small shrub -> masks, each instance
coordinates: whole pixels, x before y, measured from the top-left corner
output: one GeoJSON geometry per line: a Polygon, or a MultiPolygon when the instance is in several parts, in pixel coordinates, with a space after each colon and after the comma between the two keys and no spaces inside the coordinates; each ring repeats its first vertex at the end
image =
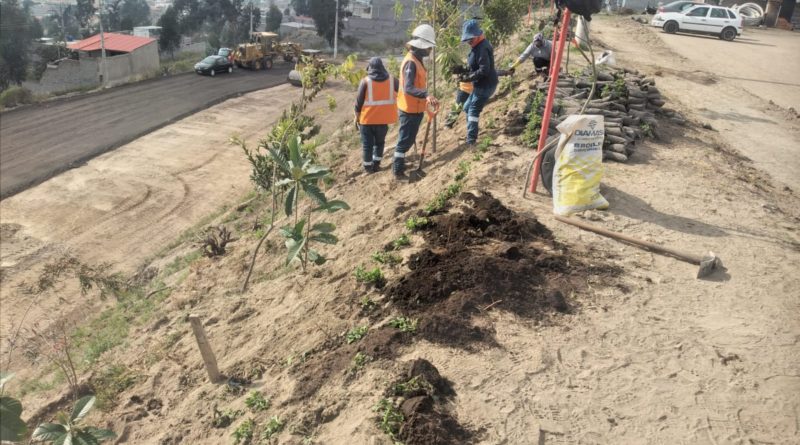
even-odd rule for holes
{"type": "Polygon", "coordinates": [[[34,103],[34,97],[30,90],[17,86],[13,86],[0,93],[0,106],[8,108],[14,107],[20,105],[34,103]]]}
{"type": "Polygon", "coordinates": [[[368,324],[363,326],[356,327],[350,330],[346,335],[346,340],[349,345],[360,340],[367,334],[369,328],[368,324]]]}
{"type": "Polygon", "coordinates": [[[279,433],[283,430],[285,423],[277,416],[272,416],[262,432],[261,436],[261,440],[263,441],[271,439],[273,436],[279,433]]]}
{"type": "Polygon", "coordinates": [[[645,122],[641,122],[643,123],[640,123],[640,128],[645,136],[649,137],[653,137],[654,133],[652,128],[650,124],[645,122]]]}
{"type": "Polygon", "coordinates": [[[410,240],[407,234],[402,234],[402,235],[392,242],[392,245],[395,250],[398,250],[404,247],[406,247],[410,245],[410,240]]]}
{"type": "Polygon", "coordinates": [[[361,300],[361,307],[363,311],[368,312],[374,309],[377,305],[377,303],[371,299],[368,295],[365,295],[361,300]]]}
{"type": "Polygon", "coordinates": [[[392,386],[392,393],[396,396],[403,396],[420,391],[420,390],[428,394],[433,394],[434,390],[431,384],[423,378],[419,376],[416,376],[405,382],[396,384],[392,386]]]}
{"type": "Polygon", "coordinates": [[[401,332],[410,333],[415,333],[418,325],[418,320],[405,317],[396,317],[389,321],[389,325],[400,330],[401,332]]]}
{"type": "Polygon", "coordinates": [[[247,445],[251,444],[253,436],[255,426],[255,422],[251,419],[247,419],[238,426],[234,431],[232,435],[234,439],[234,445],[247,445]]]}
{"type": "Polygon", "coordinates": [[[412,216],[406,220],[405,225],[408,230],[415,231],[421,230],[431,225],[431,220],[426,217],[420,217],[412,216]]]}
{"type": "Polygon", "coordinates": [[[398,255],[390,253],[382,252],[376,252],[370,257],[375,261],[382,264],[392,265],[396,265],[402,263],[402,258],[398,255]]]}
{"type": "Polygon", "coordinates": [[[372,361],[372,357],[361,352],[358,352],[354,357],[352,361],[350,369],[355,372],[364,368],[364,367],[368,362],[372,361]]]}
{"type": "Polygon", "coordinates": [[[245,400],[245,404],[252,412],[265,411],[270,408],[271,404],[270,400],[265,398],[259,391],[252,391],[245,400]]]}
{"type": "Polygon", "coordinates": [[[377,267],[369,271],[366,270],[363,266],[359,265],[356,269],[355,273],[356,281],[368,284],[372,284],[376,287],[380,288],[384,285],[386,281],[381,270],[377,267]]]}
{"type": "Polygon", "coordinates": [[[380,400],[374,409],[378,414],[378,427],[394,441],[398,439],[400,428],[405,420],[401,411],[389,400],[384,398],[380,400]]]}

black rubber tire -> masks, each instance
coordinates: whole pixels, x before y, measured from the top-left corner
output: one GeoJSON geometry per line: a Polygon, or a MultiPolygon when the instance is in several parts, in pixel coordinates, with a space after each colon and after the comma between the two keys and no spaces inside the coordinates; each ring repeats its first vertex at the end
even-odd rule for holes
{"type": "Polygon", "coordinates": [[[273,61],[272,58],[265,58],[264,63],[264,69],[267,70],[271,69],[273,65],[273,61]]]}
{"type": "Polygon", "coordinates": [[[720,38],[723,40],[728,41],[732,41],[735,39],[736,35],[737,34],[735,29],[731,27],[727,27],[722,30],[720,34],[720,38]]]}
{"type": "Polygon", "coordinates": [[[666,33],[673,34],[677,33],[679,29],[679,24],[675,21],[672,20],[667,22],[663,25],[663,29],[666,33]]]}

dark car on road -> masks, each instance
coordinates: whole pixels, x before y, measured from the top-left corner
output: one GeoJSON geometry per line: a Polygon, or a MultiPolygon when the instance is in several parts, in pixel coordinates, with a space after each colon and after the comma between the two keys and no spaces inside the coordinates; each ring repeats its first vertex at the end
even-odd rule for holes
{"type": "Polygon", "coordinates": [[[228,72],[232,74],[233,68],[232,63],[225,57],[217,55],[211,55],[194,65],[194,69],[197,74],[208,74],[214,77],[216,73],[228,72]]]}

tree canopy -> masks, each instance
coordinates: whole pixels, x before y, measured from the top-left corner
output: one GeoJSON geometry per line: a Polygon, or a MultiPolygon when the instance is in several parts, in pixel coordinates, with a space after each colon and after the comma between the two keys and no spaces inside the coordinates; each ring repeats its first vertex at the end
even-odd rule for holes
{"type": "MultiPolygon", "coordinates": [[[[317,34],[327,40],[330,45],[333,45],[335,29],[336,0],[309,0],[310,14],[314,21],[317,29],[317,34]]],[[[339,0],[339,20],[338,29],[340,37],[344,27],[345,9],[349,3],[349,0],[339,0]]]]}

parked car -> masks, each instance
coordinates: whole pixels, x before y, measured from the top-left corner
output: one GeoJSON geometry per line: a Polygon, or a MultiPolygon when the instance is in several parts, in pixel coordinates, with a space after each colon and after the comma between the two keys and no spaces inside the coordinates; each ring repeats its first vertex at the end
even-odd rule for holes
{"type": "Polygon", "coordinates": [[[233,62],[233,50],[230,48],[223,47],[218,50],[217,56],[218,55],[226,58],[230,61],[233,62]]]}
{"type": "Polygon", "coordinates": [[[742,17],[729,8],[700,4],[687,8],[681,12],[672,12],[656,13],[651,22],[652,26],[660,27],[666,32],[672,34],[679,32],[684,32],[715,35],[724,40],[731,41],[742,33],[742,17]]]}
{"type": "Polygon", "coordinates": [[[217,73],[227,72],[232,74],[233,68],[232,63],[225,57],[217,55],[211,55],[194,65],[194,69],[199,74],[208,74],[213,77],[217,73]]]}

